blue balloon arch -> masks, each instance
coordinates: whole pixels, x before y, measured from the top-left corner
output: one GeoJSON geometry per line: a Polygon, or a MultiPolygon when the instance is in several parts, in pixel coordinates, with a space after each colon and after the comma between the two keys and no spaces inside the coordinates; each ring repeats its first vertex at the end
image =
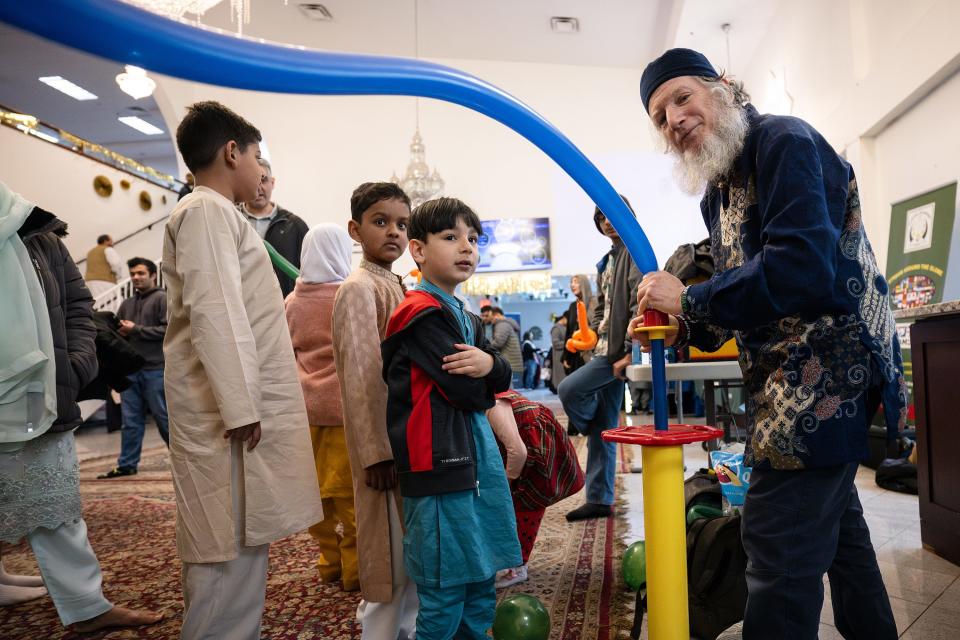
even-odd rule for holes
{"type": "Polygon", "coordinates": [[[543,151],[576,181],[611,221],[642,272],[657,270],[655,252],[637,221],[601,172],[566,136],[525,104],[498,88],[474,76],[446,66],[413,59],[336,53],[259,42],[197,28],[150,13],[116,0],[44,0],[38,3],[0,2],[0,20],[49,39],[100,56],[189,80],[242,89],[287,93],[325,95],[400,95],[432,98],[458,104],[488,116],[519,133],[543,151]]]}

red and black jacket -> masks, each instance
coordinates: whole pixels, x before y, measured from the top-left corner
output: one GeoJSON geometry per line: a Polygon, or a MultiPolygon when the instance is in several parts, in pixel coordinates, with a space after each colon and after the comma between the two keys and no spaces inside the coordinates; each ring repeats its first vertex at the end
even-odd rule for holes
{"type": "Polygon", "coordinates": [[[451,311],[428,292],[418,290],[408,292],[389,320],[386,337],[381,346],[384,378],[388,386],[387,427],[398,474],[401,495],[411,497],[444,494],[476,488],[476,455],[471,423],[465,412],[484,411],[494,406],[494,394],[506,390],[511,382],[511,369],[505,360],[491,348],[484,336],[482,323],[477,316],[470,314],[478,347],[494,358],[494,367],[484,378],[448,374],[442,367],[444,356],[460,352],[452,345],[465,342],[459,323],[451,311]]]}

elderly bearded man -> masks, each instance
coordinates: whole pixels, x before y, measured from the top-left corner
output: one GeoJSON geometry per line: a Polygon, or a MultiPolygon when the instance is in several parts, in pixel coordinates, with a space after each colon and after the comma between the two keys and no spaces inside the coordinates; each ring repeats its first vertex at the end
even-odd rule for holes
{"type": "Polygon", "coordinates": [[[679,326],[677,345],[691,344],[711,352],[733,335],[737,339],[747,398],[749,430],[747,456],[754,469],[743,512],[742,537],[748,560],[748,595],[743,638],[816,638],[823,596],[822,574],[829,575],[835,623],[843,638],[897,638],[896,627],[854,482],[859,460],[868,457],[868,424],[882,401],[890,438],[896,435],[905,414],[902,362],[889,304],[888,290],[863,229],[857,185],[852,169],[809,124],[795,118],[758,114],[740,85],[718,73],[700,52],[673,48],[651,63],[642,74],[641,89],[644,104],[667,148],[676,158],[676,178],[689,194],[703,193],[701,206],[717,271],[709,281],[687,287],[665,271],[646,275],[638,290],[639,312],[649,307],[672,314],[671,323],[679,326]]]}

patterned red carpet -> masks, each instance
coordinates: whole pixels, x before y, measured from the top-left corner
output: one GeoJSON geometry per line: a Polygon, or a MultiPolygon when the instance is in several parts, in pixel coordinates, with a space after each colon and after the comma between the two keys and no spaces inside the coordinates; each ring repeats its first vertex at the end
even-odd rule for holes
{"type": "MultiPolygon", "coordinates": [[[[91,543],[102,565],[105,593],[114,603],[165,611],[165,619],[153,627],[94,635],[95,638],[178,638],[182,608],[179,565],[174,544],[175,507],[164,448],[145,452],[140,473],[133,478],[98,482],[94,476],[110,466],[113,456],[82,461],[81,471],[84,512],[91,543]]],[[[583,492],[548,510],[529,565],[530,580],[500,593],[524,592],[537,596],[550,612],[552,624],[551,640],[613,640],[626,637],[632,618],[632,595],[626,592],[618,577],[624,524],[621,518],[570,525],[562,516],[583,501],[583,492]]],[[[263,637],[280,640],[301,639],[347,640],[361,637],[353,617],[360,597],[319,581],[313,567],[317,547],[307,534],[299,534],[272,545],[263,637]]],[[[0,608],[0,639],[81,638],[62,628],[50,600],[45,598],[15,607],[0,608]]],[[[7,569],[16,573],[38,573],[28,544],[4,548],[3,557],[7,569]]]]}

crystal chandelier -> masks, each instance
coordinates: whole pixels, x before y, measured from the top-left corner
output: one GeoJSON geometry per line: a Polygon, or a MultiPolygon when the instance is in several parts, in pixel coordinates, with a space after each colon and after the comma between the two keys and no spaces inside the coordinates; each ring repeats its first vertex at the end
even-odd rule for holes
{"type": "MultiPolygon", "coordinates": [[[[425,159],[425,147],[419,129],[419,98],[416,98],[416,128],[410,147],[411,158],[402,179],[397,177],[396,172],[392,176],[391,181],[399,185],[409,197],[413,208],[431,199],[442,195],[445,184],[436,168],[431,173],[425,159]]],[[[418,0],[414,0],[414,12],[415,58],[419,59],[418,0]]]]}
{"type": "MultiPolygon", "coordinates": [[[[224,0],[123,0],[128,3],[142,8],[154,13],[175,19],[181,19],[187,14],[193,14],[197,20],[206,12],[224,0]]],[[[250,23],[250,6],[253,0],[230,0],[231,22],[236,22],[238,35],[242,35],[243,25],[250,23]]]]}
{"type": "Polygon", "coordinates": [[[436,169],[431,173],[425,159],[425,149],[418,126],[410,145],[411,158],[402,179],[397,177],[395,172],[390,180],[399,185],[410,198],[412,207],[416,207],[424,202],[442,194],[445,183],[436,169]]]}

